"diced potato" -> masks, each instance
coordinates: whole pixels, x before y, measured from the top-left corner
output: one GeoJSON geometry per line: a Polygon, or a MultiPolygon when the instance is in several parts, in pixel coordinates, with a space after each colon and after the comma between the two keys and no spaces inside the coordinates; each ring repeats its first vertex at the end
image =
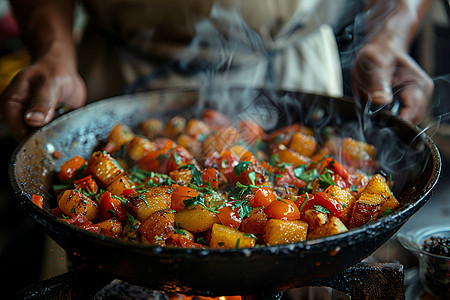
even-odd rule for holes
{"type": "Polygon", "coordinates": [[[126,189],[134,188],[135,184],[127,175],[122,175],[115,180],[109,185],[108,185],[106,189],[111,192],[112,195],[115,195],[120,197],[123,196],[123,191],[126,189]]]}
{"type": "Polygon", "coordinates": [[[310,163],[310,159],[309,158],[289,149],[283,148],[285,149],[280,149],[278,152],[278,158],[281,163],[289,163],[293,164],[294,168],[295,168],[301,165],[306,165],[310,163]]]}
{"type": "Polygon", "coordinates": [[[125,172],[122,168],[112,156],[105,152],[99,151],[95,151],[92,155],[90,159],[88,160],[86,168],[85,173],[92,174],[101,187],[106,187],[123,174],[125,172]]]}
{"type": "Polygon", "coordinates": [[[220,224],[213,224],[211,232],[211,237],[209,247],[214,248],[243,248],[254,247],[256,241],[254,237],[248,236],[248,234],[243,233],[236,229],[220,224]]]}
{"type": "Polygon", "coordinates": [[[302,155],[309,157],[313,155],[316,151],[318,145],[313,135],[307,135],[300,132],[295,132],[292,137],[290,142],[289,147],[290,148],[295,151],[302,155]]]}
{"type": "Polygon", "coordinates": [[[257,123],[253,121],[249,120],[242,120],[237,124],[237,128],[242,139],[245,144],[248,145],[253,146],[262,141],[265,139],[265,133],[262,127],[257,123]]]}
{"type": "Polygon", "coordinates": [[[328,220],[324,225],[320,226],[313,231],[309,233],[308,238],[308,239],[312,239],[317,238],[333,235],[344,232],[348,231],[347,227],[344,225],[340,219],[332,215],[331,215],[328,220]]]}
{"type": "Polygon", "coordinates": [[[263,238],[265,243],[269,245],[285,244],[303,241],[306,240],[308,227],[307,223],[301,220],[288,221],[276,219],[269,219],[265,227],[263,238]]]}
{"type": "Polygon", "coordinates": [[[177,225],[181,228],[185,229],[193,233],[201,232],[212,228],[215,223],[220,223],[216,213],[208,210],[198,203],[197,205],[186,208],[181,210],[176,213],[175,221],[177,225]]]}
{"type": "Polygon", "coordinates": [[[163,122],[159,119],[154,118],[150,118],[148,119],[143,121],[140,125],[140,130],[142,134],[146,137],[150,139],[153,139],[161,134],[162,130],[164,126],[163,122]]]}
{"type": "Polygon", "coordinates": [[[261,235],[264,233],[264,229],[267,223],[268,219],[267,214],[264,212],[265,208],[263,207],[259,207],[261,208],[256,208],[252,210],[247,218],[243,219],[239,229],[243,232],[245,233],[249,233],[257,235],[261,235]]]}
{"type": "Polygon", "coordinates": [[[199,158],[202,153],[202,143],[198,139],[187,134],[180,134],[177,139],[176,141],[178,145],[187,149],[193,156],[199,158]]]}
{"type": "Polygon", "coordinates": [[[361,162],[374,160],[375,158],[376,151],[374,146],[364,142],[358,141],[348,137],[345,137],[342,142],[342,152],[352,161],[361,162]]]}
{"type": "Polygon", "coordinates": [[[325,224],[328,220],[328,215],[324,213],[320,212],[319,212],[315,209],[309,209],[305,211],[305,220],[308,224],[309,230],[313,231],[317,228],[325,224]]]}
{"type": "Polygon", "coordinates": [[[97,202],[91,199],[87,196],[77,190],[66,190],[58,200],[58,205],[61,210],[65,215],[69,216],[73,214],[81,214],[85,216],[87,220],[93,221],[97,216],[99,210],[99,206],[97,202]]]}
{"type": "Polygon", "coordinates": [[[150,215],[147,219],[142,222],[138,229],[142,236],[146,238],[151,244],[157,244],[163,246],[165,245],[165,241],[174,230],[175,229],[174,224],[175,220],[175,216],[172,210],[159,210],[150,215]]]}
{"type": "Polygon", "coordinates": [[[400,204],[396,198],[391,191],[389,186],[384,177],[379,174],[376,174],[371,178],[366,187],[363,193],[376,194],[380,194],[386,200],[381,208],[379,213],[380,215],[384,213],[388,207],[393,210],[399,206],[400,204]]]}
{"type": "Polygon", "coordinates": [[[229,148],[233,146],[240,138],[239,134],[235,128],[231,127],[227,127],[219,132],[211,135],[206,138],[203,144],[203,150],[206,155],[211,155],[216,152],[221,153],[225,148],[229,148]]]}
{"type": "Polygon", "coordinates": [[[100,229],[102,234],[105,234],[110,235],[114,237],[120,237],[122,230],[122,223],[115,218],[111,218],[98,223],[100,229]]]}
{"type": "Polygon", "coordinates": [[[135,219],[133,223],[127,222],[126,221],[125,226],[123,226],[122,234],[121,238],[133,242],[138,242],[141,236],[141,235],[138,229],[140,227],[141,223],[139,220],[135,219]]]}
{"type": "Polygon", "coordinates": [[[126,144],[133,139],[134,135],[133,131],[132,130],[129,126],[119,123],[117,123],[110,132],[106,140],[108,141],[107,145],[107,149],[104,149],[110,153],[111,153],[119,149],[121,146],[126,144]]]}
{"type": "Polygon", "coordinates": [[[182,170],[178,170],[172,171],[170,172],[169,177],[173,180],[179,185],[182,185],[186,186],[190,183],[192,182],[192,177],[193,179],[192,172],[190,169],[180,169],[182,170]]]}
{"type": "Polygon", "coordinates": [[[362,225],[368,222],[376,219],[386,201],[381,195],[375,194],[362,193],[359,199],[355,203],[352,216],[350,220],[348,228],[351,229],[362,225]]]}
{"type": "Polygon", "coordinates": [[[138,220],[143,221],[147,219],[150,215],[157,211],[165,209],[169,209],[171,204],[171,194],[172,188],[168,186],[162,185],[160,186],[153,186],[148,190],[142,193],[138,193],[134,194],[128,196],[130,203],[131,207],[135,213],[138,220]]]}
{"type": "Polygon", "coordinates": [[[176,139],[178,135],[179,135],[185,131],[187,122],[185,118],[180,115],[176,115],[178,116],[175,116],[167,122],[166,123],[162,131],[162,135],[171,139],[176,139]]]}
{"type": "Polygon", "coordinates": [[[202,120],[193,118],[188,121],[186,127],[185,133],[197,139],[205,138],[205,137],[211,133],[211,128],[208,124],[203,121],[202,120]]]}
{"type": "Polygon", "coordinates": [[[245,147],[241,145],[232,145],[234,146],[230,147],[230,151],[232,156],[235,157],[240,161],[242,156],[249,151],[248,150],[246,147],[245,147]]]}
{"type": "Polygon", "coordinates": [[[126,147],[126,152],[128,157],[135,162],[139,161],[144,155],[152,151],[156,151],[156,146],[150,140],[138,136],[134,136],[132,140],[130,140],[126,147]]]}
{"type": "Polygon", "coordinates": [[[331,185],[324,191],[327,193],[331,195],[337,199],[342,205],[344,209],[344,213],[340,218],[340,220],[345,224],[343,225],[348,226],[351,217],[353,212],[353,208],[356,201],[356,198],[352,195],[350,191],[343,189],[336,185],[331,185]]]}

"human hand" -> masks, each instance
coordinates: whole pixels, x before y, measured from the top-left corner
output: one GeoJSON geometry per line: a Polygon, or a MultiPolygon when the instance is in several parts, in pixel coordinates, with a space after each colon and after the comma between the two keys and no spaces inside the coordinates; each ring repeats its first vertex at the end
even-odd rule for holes
{"type": "Polygon", "coordinates": [[[18,73],[0,96],[1,111],[5,122],[11,133],[16,140],[21,140],[27,135],[32,127],[40,127],[50,122],[54,115],[55,109],[58,104],[65,104],[70,107],[75,108],[82,106],[85,102],[86,94],[85,84],[77,72],[73,62],[68,61],[63,57],[47,55],[41,58],[29,66],[18,73]]]}
{"type": "Polygon", "coordinates": [[[393,101],[394,96],[399,99],[400,105],[399,115],[403,118],[413,123],[419,123],[423,118],[432,95],[434,86],[432,80],[424,70],[406,53],[400,45],[387,39],[374,39],[363,46],[356,55],[352,71],[352,85],[355,96],[368,101],[375,105],[379,106],[388,104],[393,101]]]}

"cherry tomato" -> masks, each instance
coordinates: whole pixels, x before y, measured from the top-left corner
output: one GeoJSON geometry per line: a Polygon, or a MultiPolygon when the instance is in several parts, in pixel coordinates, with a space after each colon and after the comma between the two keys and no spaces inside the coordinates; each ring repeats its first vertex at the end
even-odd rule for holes
{"type": "MultiPolygon", "coordinates": [[[[120,200],[112,196],[112,195],[109,191],[105,191],[99,198],[100,205],[99,206],[99,211],[98,220],[101,221],[115,217],[120,221],[123,222],[126,220],[126,209],[120,200]]],[[[130,190],[132,189],[128,189],[128,191],[130,190]]]]}
{"type": "Polygon", "coordinates": [[[265,210],[265,212],[268,216],[269,218],[273,218],[277,219],[290,221],[299,219],[300,217],[300,213],[298,208],[295,203],[291,200],[287,199],[282,199],[271,202],[269,205],[265,210]]]}
{"type": "Polygon", "coordinates": [[[89,175],[74,181],[75,190],[80,188],[85,191],[91,193],[96,194],[98,191],[98,186],[96,182],[92,177],[92,175],[89,175]]]}
{"type": "Polygon", "coordinates": [[[313,200],[316,204],[317,205],[323,206],[325,208],[337,217],[341,217],[344,213],[344,209],[342,205],[336,198],[329,194],[324,192],[319,192],[314,195],[314,199],[313,200]]]}
{"type": "Polygon", "coordinates": [[[237,207],[234,208],[230,205],[226,205],[218,209],[219,213],[218,212],[218,217],[221,223],[226,226],[234,228],[238,228],[242,222],[242,218],[240,217],[238,212],[239,208],[237,207]]]}
{"type": "Polygon", "coordinates": [[[169,173],[172,171],[177,170],[182,166],[188,164],[192,161],[192,156],[186,148],[179,146],[178,146],[173,149],[173,151],[169,151],[168,156],[165,167],[164,173],[169,173]]]}
{"type": "Polygon", "coordinates": [[[167,240],[166,244],[168,245],[185,248],[201,248],[204,246],[202,245],[194,242],[189,239],[183,235],[176,233],[172,233],[167,240]]]}
{"type": "Polygon", "coordinates": [[[32,202],[36,205],[41,208],[43,207],[43,197],[39,195],[35,194],[33,194],[32,197],[32,202]]]}
{"type": "Polygon", "coordinates": [[[249,202],[251,207],[255,208],[260,207],[268,207],[270,203],[276,200],[277,200],[277,196],[275,192],[272,188],[268,187],[262,187],[258,188],[254,188],[253,191],[253,195],[247,198],[249,202]]]}
{"type": "Polygon", "coordinates": [[[85,159],[79,156],[74,156],[74,157],[63,163],[60,169],[58,176],[61,181],[68,181],[72,179],[77,175],[76,173],[78,169],[82,167],[85,163],[85,159]]]}
{"type": "Polygon", "coordinates": [[[349,174],[347,170],[336,160],[330,157],[326,157],[325,160],[325,161],[327,164],[328,168],[341,177],[345,180],[348,180],[349,176],[349,174]]]}
{"type": "Polygon", "coordinates": [[[195,190],[189,187],[183,186],[177,186],[179,185],[175,186],[173,191],[171,195],[171,208],[176,211],[177,211],[181,210],[185,208],[184,200],[185,200],[198,196],[198,192],[195,190]]]}
{"type": "Polygon", "coordinates": [[[214,168],[208,168],[210,169],[206,169],[202,172],[202,176],[201,176],[203,183],[202,187],[207,187],[208,185],[207,183],[209,183],[209,185],[213,189],[218,187],[219,183],[218,181],[217,170],[214,168]]]}
{"type": "Polygon", "coordinates": [[[125,197],[130,195],[133,194],[137,193],[136,190],[132,189],[125,189],[123,192],[123,194],[125,197]]]}
{"type": "Polygon", "coordinates": [[[295,177],[293,169],[294,169],[293,165],[287,165],[286,167],[285,165],[283,172],[276,174],[275,179],[275,185],[280,186],[293,186],[297,188],[302,188],[306,186],[306,182],[296,177],[295,177]]]}

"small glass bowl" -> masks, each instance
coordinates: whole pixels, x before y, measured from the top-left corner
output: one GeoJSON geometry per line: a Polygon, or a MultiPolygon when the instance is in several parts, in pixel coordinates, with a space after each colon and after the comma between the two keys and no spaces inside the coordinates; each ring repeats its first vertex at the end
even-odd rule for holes
{"type": "Polygon", "coordinates": [[[442,225],[438,226],[433,226],[425,227],[421,229],[407,232],[399,232],[397,236],[401,244],[407,249],[419,256],[419,272],[421,282],[427,292],[436,297],[443,299],[450,299],[450,257],[431,254],[423,249],[423,245],[427,239],[433,236],[435,237],[450,238],[450,225],[442,225]]]}

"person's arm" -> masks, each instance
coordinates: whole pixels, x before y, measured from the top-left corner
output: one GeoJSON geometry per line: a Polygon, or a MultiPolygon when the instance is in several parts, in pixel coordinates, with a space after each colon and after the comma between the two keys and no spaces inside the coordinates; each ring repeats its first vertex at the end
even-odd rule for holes
{"type": "Polygon", "coordinates": [[[412,122],[417,123],[423,118],[433,90],[433,83],[431,79],[426,73],[408,54],[409,47],[424,16],[431,1],[427,0],[398,0],[394,1],[368,1],[369,12],[366,30],[367,41],[356,55],[352,75],[352,84],[355,95],[367,99],[376,105],[383,105],[391,102],[395,94],[400,101],[400,116],[412,122]]]}
{"type": "Polygon", "coordinates": [[[27,0],[10,0],[12,8],[20,28],[22,37],[31,54],[32,64],[28,67],[20,71],[6,88],[0,97],[0,102],[2,106],[2,113],[6,124],[10,129],[14,137],[21,140],[28,132],[27,126],[36,127],[46,125],[53,117],[55,108],[59,102],[74,107],[79,107],[85,103],[85,86],[77,72],[76,53],[72,35],[74,0],[43,0],[39,1],[27,0]]]}

